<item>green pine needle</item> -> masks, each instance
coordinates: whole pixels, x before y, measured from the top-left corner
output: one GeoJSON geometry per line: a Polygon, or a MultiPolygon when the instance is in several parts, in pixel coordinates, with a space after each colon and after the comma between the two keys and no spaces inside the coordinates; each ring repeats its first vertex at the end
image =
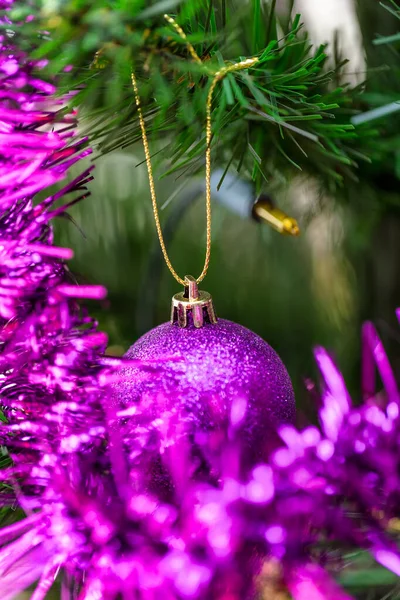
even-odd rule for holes
{"type": "MultiPolygon", "coordinates": [[[[54,0],[50,13],[47,2],[39,2],[35,21],[26,24],[16,34],[35,57],[49,57],[49,74],[62,71],[69,63],[77,67],[71,72],[62,72],[62,90],[78,89],[79,93],[74,99],[90,117],[89,140],[104,154],[140,141],[140,130],[130,80],[130,69],[135,69],[152,152],[157,153],[163,145],[155,166],[160,176],[167,173],[194,173],[204,168],[206,96],[214,73],[222,64],[231,64],[256,54],[260,62],[250,70],[229,74],[217,88],[213,105],[213,165],[225,169],[229,166],[256,180],[258,186],[278,172],[289,177],[300,170],[318,177],[329,189],[356,177],[357,165],[373,143],[371,139],[377,133],[368,122],[354,129],[350,119],[361,110],[361,90],[359,86],[337,87],[343,62],[330,69],[331,60],[325,47],[312,47],[303,28],[299,14],[291,20],[279,21],[274,0],[268,6],[258,0],[238,4],[235,0],[159,0],[150,5],[140,0],[114,0],[111,4],[103,0],[54,0]],[[202,66],[193,61],[185,44],[163,18],[164,12],[169,12],[181,26],[202,60],[202,66]],[[94,55],[100,49],[102,68],[93,68],[94,55]],[[37,31],[49,31],[50,35],[38,37],[37,31]],[[255,165],[254,148],[258,158],[255,165]]],[[[28,10],[24,2],[17,0],[12,12],[22,14],[28,10]]]]}

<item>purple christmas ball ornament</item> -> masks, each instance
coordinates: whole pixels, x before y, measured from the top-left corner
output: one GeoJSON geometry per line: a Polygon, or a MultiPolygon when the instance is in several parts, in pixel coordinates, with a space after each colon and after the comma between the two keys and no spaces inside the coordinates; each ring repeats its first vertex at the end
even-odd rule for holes
{"type": "Polygon", "coordinates": [[[117,386],[118,401],[126,408],[138,404],[145,406],[151,419],[161,418],[175,409],[186,423],[186,431],[193,435],[213,431],[224,430],[231,425],[240,422],[243,441],[248,447],[254,460],[261,458],[273,438],[277,425],[293,422],[295,414],[295,399],[290,379],[285,367],[276,352],[260,337],[245,327],[220,318],[216,324],[206,323],[198,329],[192,324],[182,328],[176,323],[164,323],[141,337],[127,352],[126,358],[143,360],[163,358],[166,362],[161,366],[158,376],[140,382],[136,368],[129,368],[129,377],[125,376],[117,386]],[[147,404],[146,398],[151,399],[147,404]]]}

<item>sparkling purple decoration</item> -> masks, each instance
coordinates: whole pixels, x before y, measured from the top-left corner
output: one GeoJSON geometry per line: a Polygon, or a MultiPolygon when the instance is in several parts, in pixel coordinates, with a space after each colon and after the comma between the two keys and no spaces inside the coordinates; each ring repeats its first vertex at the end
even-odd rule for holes
{"type": "MultiPolygon", "coordinates": [[[[68,113],[63,107],[66,99],[54,99],[55,86],[38,76],[46,61],[35,63],[12,45],[13,34],[11,28],[0,35],[0,382],[1,408],[7,423],[1,424],[0,437],[10,456],[9,466],[0,471],[2,482],[0,497],[2,506],[18,505],[28,517],[0,532],[1,544],[10,543],[0,552],[0,598],[12,598],[36,580],[41,579],[33,598],[41,599],[52,584],[54,575],[69,554],[63,550],[64,538],[57,526],[57,514],[68,514],[60,493],[64,473],[70,485],[82,484],[86,477],[80,458],[86,456],[84,451],[104,443],[104,419],[100,401],[102,388],[106,383],[112,367],[102,356],[107,342],[106,336],[97,331],[95,322],[77,305],[75,298],[103,298],[106,290],[100,286],[78,286],[73,283],[64,262],[72,256],[71,249],[54,247],[50,219],[64,215],[67,207],[86,196],[85,186],[91,178],[89,168],[59,191],[40,201],[35,196],[64,179],[72,165],[89,154],[85,140],[76,141],[73,130],[76,126],[76,115],[68,113]],[[73,200],[66,204],[61,201],[68,193],[75,193],[73,200]],[[52,543],[52,534],[61,542],[57,549],[52,543]]],[[[14,27],[6,13],[12,2],[0,2],[1,22],[14,27]]]]}
{"type": "Polygon", "coordinates": [[[122,406],[127,408],[147,399],[153,419],[169,412],[178,412],[185,420],[188,431],[199,434],[203,431],[216,431],[227,428],[230,422],[241,422],[243,448],[247,445],[253,460],[259,460],[267,455],[278,424],[293,423],[295,415],[295,400],[290,378],[281,360],[271,347],[257,335],[240,325],[220,318],[216,324],[206,324],[198,330],[193,325],[183,329],[176,324],[164,323],[146,334],[131,347],[126,354],[127,358],[140,360],[172,358],[160,371],[160,376],[143,382],[138,381],[138,370],[127,368],[124,379],[116,386],[116,394],[122,406]]]}
{"type": "MultiPolygon", "coordinates": [[[[292,412],[291,388],[282,365],[269,347],[238,326],[221,321],[218,340],[206,332],[199,333],[201,354],[208,348],[217,369],[201,376],[198,387],[193,380],[199,368],[190,340],[185,342],[191,371],[182,372],[187,354],[171,353],[172,344],[157,342],[157,330],[138,343],[136,358],[122,361],[104,356],[106,338],[76,302],[82,298],[103,298],[104,288],[75,285],[64,262],[71,257],[71,250],[54,247],[50,219],[65,213],[68,204],[61,200],[66,193],[75,193],[69,204],[85,196],[89,170],[43,201],[47,186],[63,181],[70,166],[88,153],[72,134],[77,122],[53,96],[54,86],[39,78],[40,63],[35,65],[12,45],[12,35],[0,37],[0,395],[5,422],[0,426],[0,439],[11,458],[1,470],[0,506],[18,506],[25,513],[21,520],[0,530],[0,599],[10,600],[37,581],[32,600],[43,600],[57,577],[63,600],[252,600],[264,589],[274,598],[273,584],[290,591],[295,600],[349,600],[331,576],[341,563],[330,560],[324,548],[331,544],[349,550],[366,549],[383,565],[400,576],[400,554],[390,530],[400,517],[400,427],[398,386],[375,328],[368,322],[363,329],[362,405],[353,406],[343,379],[329,354],[319,347],[315,354],[322,377],[320,425],[299,430],[287,423],[279,427],[280,445],[272,450],[263,446],[259,460],[247,461],[250,434],[272,424],[270,418],[290,420],[292,412]],[[259,392],[263,376],[268,383],[268,367],[255,378],[252,369],[255,356],[269,364],[277,382],[265,392],[265,405],[255,407],[247,386],[259,392]],[[134,402],[110,391],[124,388],[126,374],[141,393],[134,402]],[[188,404],[183,399],[187,381],[195,420],[189,418],[188,404]],[[374,369],[378,370],[384,389],[377,394],[374,369]],[[251,425],[255,408],[262,424],[251,425]],[[231,345],[239,330],[242,344],[231,345]],[[224,388],[222,362],[228,363],[224,388]],[[211,403],[212,382],[218,387],[211,403]]],[[[185,333],[173,331],[170,335],[175,343],[185,333]]],[[[5,11],[1,22],[13,27],[5,11]]],[[[11,0],[0,4],[6,12],[11,0]]]]}

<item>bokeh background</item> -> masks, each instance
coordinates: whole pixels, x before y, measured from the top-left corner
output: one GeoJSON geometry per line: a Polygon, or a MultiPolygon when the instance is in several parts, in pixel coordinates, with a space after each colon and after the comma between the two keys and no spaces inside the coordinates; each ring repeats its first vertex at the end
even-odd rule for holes
{"type": "MultiPolygon", "coordinates": [[[[359,387],[359,340],[361,323],[367,319],[375,320],[394,363],[400,355],[399,336],[393,311],[399,302],[400,270],[399,186],[385,177],[385,165],[371,166],[360,174],[360,182],[341,190],[333,197],[321,192],[317,181],[300,176],[290,181],[275,182],[273,189],[266,189],[281,208],[298,219],[302,233],[299,238],[282,237],[266,226],[238,216],[228,208],[213,202],[213,245],[211,266],[203,287],[212,293],[218,314],[247,326],[259,334],[277,350],[286,364],[295,386],[300,414],[312,412],[312,401],[305,389],[304,380],[315,376],[312,347],[320,343],[333,351],[355,396],[359,387]]],[[[96,158],[95,181],[90,185],[91,197],[71,210],[72,221],[61,220],[56,227],[57,243],[75,248],[72,270],[78,279],[106,285],[109,291],[108,301],[93,309],[110,340],[109,353],[121,355],[145,331],[169,318],[170,296],[180,290],[161,260],[152,214],[147,177],[140,144],[96,158]]],[[[368,77],[370,93],[385,95],[385,86],[389,80],[392,94],[396,75],[392,71],[393,49],[371,46],[377,34],[386,35],[398,27],[398,22],[374,0],[299,0],[295,3],[278,1],[278,10],[285,14],[291,9],[301,13],[313,41],[335,43],[342,55],[350,58],[343,77],[358,82],[368,77]]],[[[199,272],[203,263],[205,244],[204,195],[193,193],[203,181],[178,177],[164,179],[156,184],[162,219],[167,229],[172,262],[180,274],[199,272]]]]}

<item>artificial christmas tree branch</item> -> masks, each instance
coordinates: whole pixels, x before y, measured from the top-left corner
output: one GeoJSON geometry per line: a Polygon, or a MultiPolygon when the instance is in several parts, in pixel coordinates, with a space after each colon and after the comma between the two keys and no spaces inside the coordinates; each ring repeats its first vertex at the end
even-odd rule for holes
{"type": "MultiPolygon", "coordinates": [[[[34,58],[50,58],[49,73],[57,73],[64,69],[63,86],[69,90],[73,87],[80,90],[73,102],[82,104],[91,115],[90,134],[92,142],[97,141],[100,152],[105,153],[127,146],[140,139],[139,125],[130,85],[130,69],[134,68],[142,94],[143,111],[153,146],[163,164],[163,173],[194,173],[204,168],[202,160],[205,148],[204,128],[206,98],[213,75],[222,67],[251,56],[259,57],[257,65],[246,72],[229,74],[217,95],[213,107],[213,140],[214,162],[224,169],[229,167],[254,180],[258,190],[277,173],[290,176],[303,170],[319,177],[327,188],[333,189],[346,179],[356,178],[357,161],[366,159],[359,150],[359,136],[374,136],[375,130],[369,125],[359,128],[357,136],[349,119],[356,111],[361,87],[334,87],[342,65],[326,71],[327,57],[324,47],[312,48],[297,16],[286,25],[277,21],[274,1],[268,8],[256,1],[247,3],[187,1],[167,3],[203,63],[195,62],[178,33],[163,20],[166,2],[149,3],[117,0],[113,4],[97,1],[55,2],[49,10],[46,2],[39,2],[36,20],[25,24],[21,32],[25,43],[35,47],[34,58]],[[101,49],[102,69],[93,69],[93,56],[101,49]],[[72,72],[67,68],[71,62],[77,67],[72,72]],[[48,33],[37,36],[38,29],[48,33]]],[[[13,11],[19,18],[29,9],[19,2],[13,11]]]]}

